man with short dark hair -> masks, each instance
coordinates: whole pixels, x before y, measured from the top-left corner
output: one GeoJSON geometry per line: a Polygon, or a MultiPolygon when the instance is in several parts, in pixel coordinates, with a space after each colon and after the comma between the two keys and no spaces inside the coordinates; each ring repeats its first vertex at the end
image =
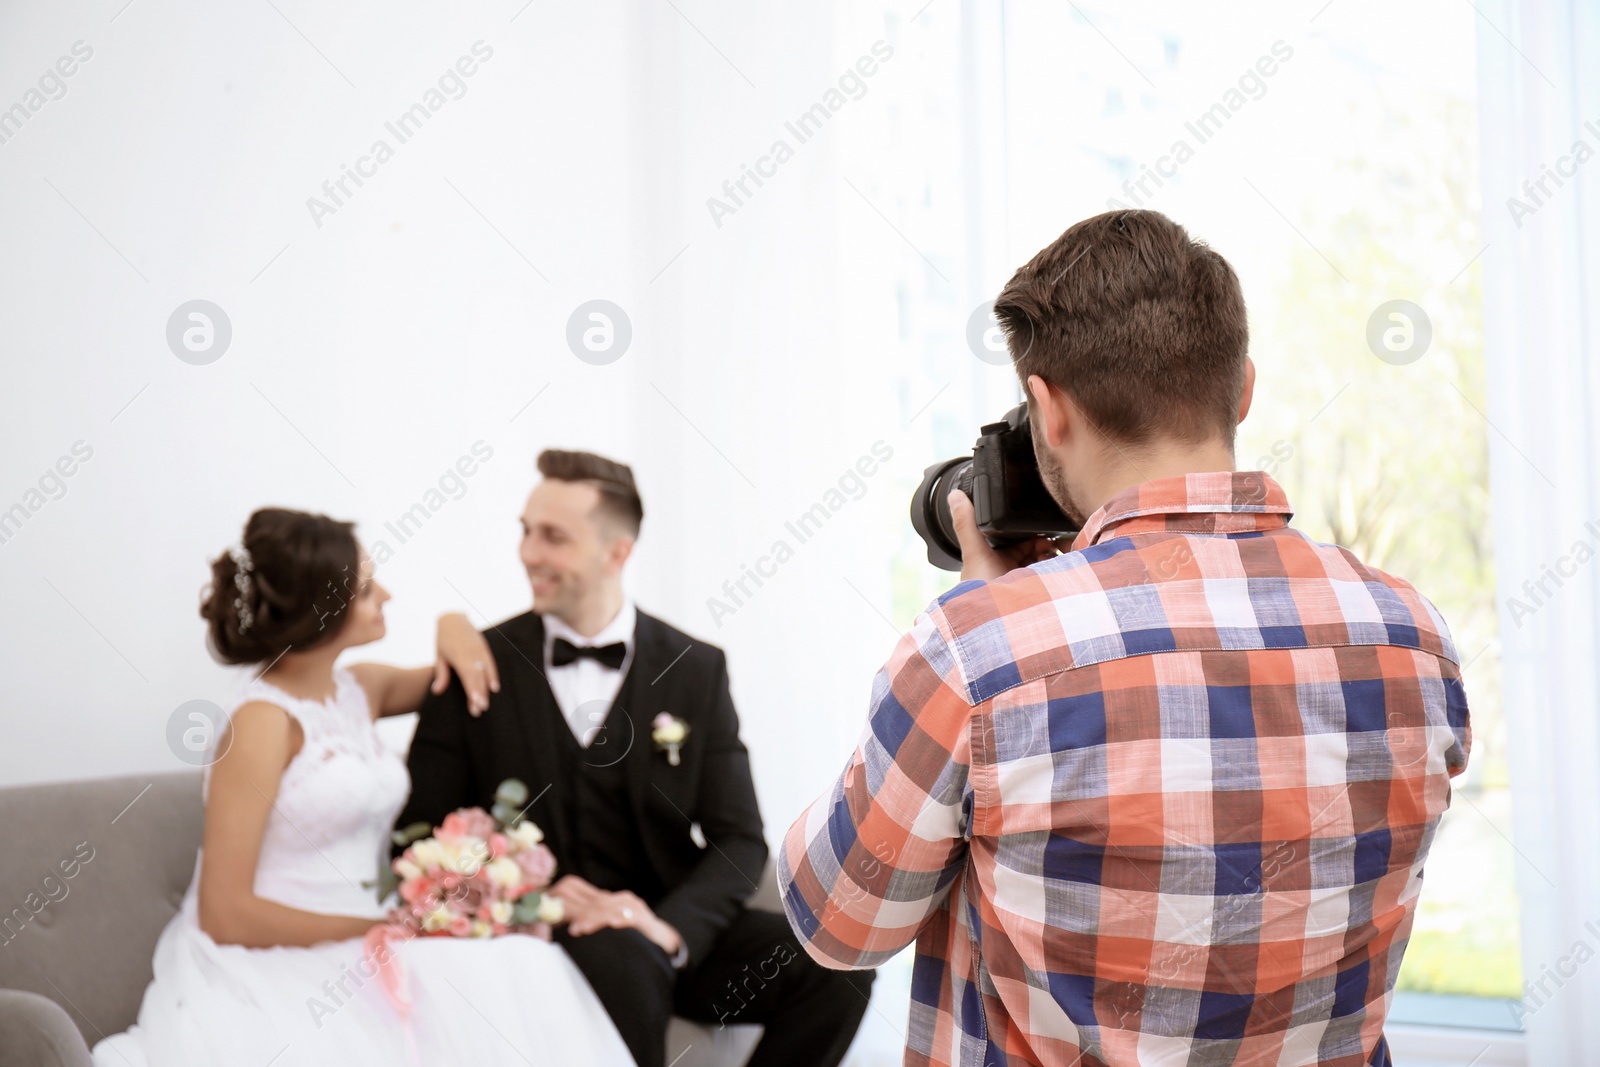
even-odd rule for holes
{"type": "Polygon", "coordinates": [[[566,922],[555,935],[595,990],[639,1067],[663,1067],[668,1020],[674,1014],[709,1023],[762,1023],[766,1028],[751,1065],[834,1065],[842,1059],[867,1007],[872,975],[825,971],[801,952],[783,916],[744,907],[764,872],[768,851],[721,649],[691,637],[636,608],[622,587],[621,575],[639,533],[644,511],[629,467],[591,453],[546,451],[537,460],[543,479],[530,493],[522,517],[521,559],[533,590],[534,609],[484,631],[495,657],[424,702],[408,761],[414,790],[398,825],[439,821],[463,805],[490,808],[499,782],[517,777],[534,796],[525,814],[540,827],[560,867],[551,892],[565,904],[566,922]]]}
{"type": "Polygon", "coordinates": [[[1285,493],[1264,471],[1234,471],[1233,430],[1249,409],[1254,385],[1242,291],[1228,263],[1157,212],[1125,210],[1077,223],[1012,277],[994,305],[1027,397],[1038,465],[1051,495],[1081,530],[1065,554],[1040,540],[996,552],[977,529],[969,500],[950,494],[964,561],[961,581],[920,615],[876,679],[868,726],[852,761],[830,790],[791,827],[778,863],[786,910],[810,955],[831,967],[874,967],[916,940],[907,1065],[1390,1064],[1382,1023],[1418,903],[1425,856],[1471,743],[1456,650],[1439,612],[1410,585],[1291,528],[1285,493]]]}

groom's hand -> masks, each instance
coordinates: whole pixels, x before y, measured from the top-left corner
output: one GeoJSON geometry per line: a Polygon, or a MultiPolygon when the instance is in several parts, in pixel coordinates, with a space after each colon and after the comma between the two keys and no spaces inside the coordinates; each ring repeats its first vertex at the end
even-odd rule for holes
{"type": "Polygon", "coordinates": [[[552,886],[549,893],[563,901],[569,933],[574,937],[584,936],[606,928],[634,928],[659,947],[670,957],[676,956],[682,945],[682,938],[676,929],[658,917],[644,901],[631,891],[605,891],[575,875],[565,875],[552,886]]]}
{"type": "Polygon", "coordinates": [[[461,679],[467,696],[469,713],[476,717],[488,708],[489,692],[500,692],[500,683],[496,663],[484,637],[463,613],[452,613],[439,616],[436,637],[436,660],[431,691],[437,695],[447,689],[452,669],[461,679]]]}

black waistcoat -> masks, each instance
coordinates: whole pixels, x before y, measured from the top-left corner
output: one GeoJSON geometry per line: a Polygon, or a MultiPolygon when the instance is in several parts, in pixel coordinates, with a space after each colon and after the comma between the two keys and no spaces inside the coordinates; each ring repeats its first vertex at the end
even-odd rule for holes
{"type": "Polygon", "coordinates": [[[552,732],[562,739],[559,780],[553,786],[563,791],[564,825],[560,836],[559,873],[574,873],[606,891],[631,890],[649,903],[659,899],[665,891],[646,855],[645,847],[628,791],[626,756],[634,744],[651,744],[649,729],[632,712],[635,671],[631,663],[604,721],[588,748],[581,747],[564,719],[552,692],[546,706],[558,721],[552,732]]]}

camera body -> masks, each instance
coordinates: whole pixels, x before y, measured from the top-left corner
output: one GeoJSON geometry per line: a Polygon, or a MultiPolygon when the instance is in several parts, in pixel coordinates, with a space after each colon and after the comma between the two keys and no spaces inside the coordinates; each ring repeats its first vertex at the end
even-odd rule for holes
{"type": "Polygon", "coordinates": [[[1005,413],[1002,420],[982,426],[971,456],[945,460],[929,466],[912,500],[910,512],[913,527],[926,544],[928,561],[937,568],[955,571],[961,570],[961,552],[946,498],[951,489],[961,489],[973,502],[977,526],[991,546],[1001,548],[1038,536],[1057,537],[1077,534],[1077,527],[1069,521],[1043,483],[1036,460],[1026,404],[1020,404],[1005,413]]]}

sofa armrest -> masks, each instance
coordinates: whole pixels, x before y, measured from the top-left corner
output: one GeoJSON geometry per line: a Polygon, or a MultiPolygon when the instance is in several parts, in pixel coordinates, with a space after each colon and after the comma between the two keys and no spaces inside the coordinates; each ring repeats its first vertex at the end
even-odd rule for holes
{"type": "Polygon", "coordinates": [[[775,859],[769,858],[756,890],[745,902],[746,907],[753,910],[773,912],[780,915],[784,914],[781,896],[777,884],[775,859]]]}
{"type": "Polygon", "coordinates": [[[42,995],[20,990],[0,989],[0,1067],[92,1067],[92,1058],[84,1039],[66,1011],[54,1001],[42,995]]]}

